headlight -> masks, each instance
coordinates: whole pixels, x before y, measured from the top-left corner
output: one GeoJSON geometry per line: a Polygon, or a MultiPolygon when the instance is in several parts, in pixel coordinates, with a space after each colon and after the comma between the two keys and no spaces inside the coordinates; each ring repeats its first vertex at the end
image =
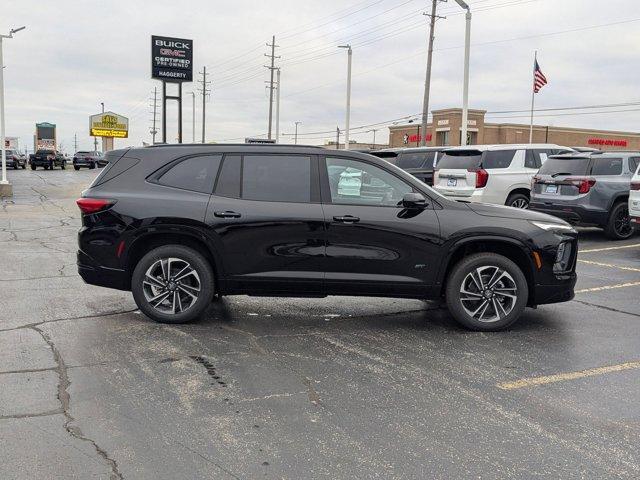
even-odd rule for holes
{"type": "Polygon", "coordinates": [[[560,231],[575,232],[574,228],[570,225],[557,223],[530,221],[530,223],[546,231],[560,231]]]}
{"type": "Polygon", "coordinates": [[[569,270],[571,266],[572,250],[572,244],[569,242],[561,242],[558,247],[554,264],[553,268],[554,272],[565,272],[569,270]]]}

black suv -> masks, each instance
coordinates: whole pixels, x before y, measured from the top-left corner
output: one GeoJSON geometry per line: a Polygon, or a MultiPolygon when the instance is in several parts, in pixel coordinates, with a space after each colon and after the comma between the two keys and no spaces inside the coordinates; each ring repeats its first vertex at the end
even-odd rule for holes
{"type": "Polygon", "coordinates": [[[433,186],[434,171],[438,161],[447,147],[417,147],[403,149],[398,155],[394,164],[411,174],[428,185],[433,186]]]}
{"type": "Polygon", "coordinates": [[[294,145],[164,145],[108,152],[109,164],[77,201],[82,213],[78,257],[78,272],[87,283],[131,291],[140,310],[155,321],[171,323],[187,322],[201,315],[216,295],[302,296],[353,295],[416,298],[445,298],[452,315],[466,327],[478,330],[498,330],[516,322],[525,307],[570,300],[574,295],[577,233],[562,220],[543,214],[505,207],[454,202],[443,197],[407,173],[381,159],[360,153],[294,145]]]}
{"type": "Polygon", "coordinates": [[[40,149],[30,156],[29,162],[31,170],[36,170],[37,167],[42,167],[46,170],[51,169],[52,171],[55,166],[59,166],[61,169],[65,169],[66,165],[66,157],[61,153],[54,150],[50,150],[40,149]]]}

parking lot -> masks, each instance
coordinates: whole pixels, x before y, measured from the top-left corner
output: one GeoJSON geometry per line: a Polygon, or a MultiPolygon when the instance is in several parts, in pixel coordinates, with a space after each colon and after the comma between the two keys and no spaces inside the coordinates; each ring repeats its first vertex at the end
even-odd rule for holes
{"type": "Polygon", "coordinates": [[[527,310],[519,323],[505,333],[475,333],[460,329],[443,307],[425,301],[366,298],[286,299],[233,296],[214,303],[202,322],[173,326],[153,323],[138,312],[129,293],[85,285],[76,273],[76,234],[81,219],[74,201],[100,170],[9,171],[15,197],[0,204],[0,441],[2,479],[63,478],[147,479],[210,478],[536,478],[638,478],[640,474],[640,283],[640,235],[623,242],[610,242],[599,229],[582,229],[575,301],[527,310]]]}

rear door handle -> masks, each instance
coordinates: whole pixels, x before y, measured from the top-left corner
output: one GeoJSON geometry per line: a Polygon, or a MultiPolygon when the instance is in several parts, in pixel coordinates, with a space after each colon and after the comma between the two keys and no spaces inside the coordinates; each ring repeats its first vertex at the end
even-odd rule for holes
{"type": "Polygon", "coordinates": [[[359,222],[361,218],[350,215],[346,215],[344,216],[334,216],[333,219],[334,221],[348,224],[353,223],[359,222]]]}
{"type": "Polygon", "coordinates": [[[220,218],[240,218],[241,214],[236,212],[230,211],[215,211],[213,216],[220,218]]]}

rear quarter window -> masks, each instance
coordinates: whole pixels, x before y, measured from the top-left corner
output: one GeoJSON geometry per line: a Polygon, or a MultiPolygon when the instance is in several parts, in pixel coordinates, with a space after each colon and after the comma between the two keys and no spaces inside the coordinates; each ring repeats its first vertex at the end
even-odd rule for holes
{"type": "Polygon", "coordinates": [[[482,168],[487,169],[493,169],[508,168],[510,165],[515,155],[516,150],[497,150],[495,151],[488,151],[484,152],[482,159],[482,168]]]}
{"type": "Polygon", "coordinates": [[[125,172],[137,164],[140,160],[136,158],[133,158],[116,155],[107,154],[106,157],[109,162],[107,165],[91,184],[89,188],[95,187],[111,180],[125,172]]]}
{"type": "Polygon", "coordinates": [[[601,176],[606,175],[622,175],[622,158],[595,158],[592,167],[591,175],[597,175],[601,176]]]}

